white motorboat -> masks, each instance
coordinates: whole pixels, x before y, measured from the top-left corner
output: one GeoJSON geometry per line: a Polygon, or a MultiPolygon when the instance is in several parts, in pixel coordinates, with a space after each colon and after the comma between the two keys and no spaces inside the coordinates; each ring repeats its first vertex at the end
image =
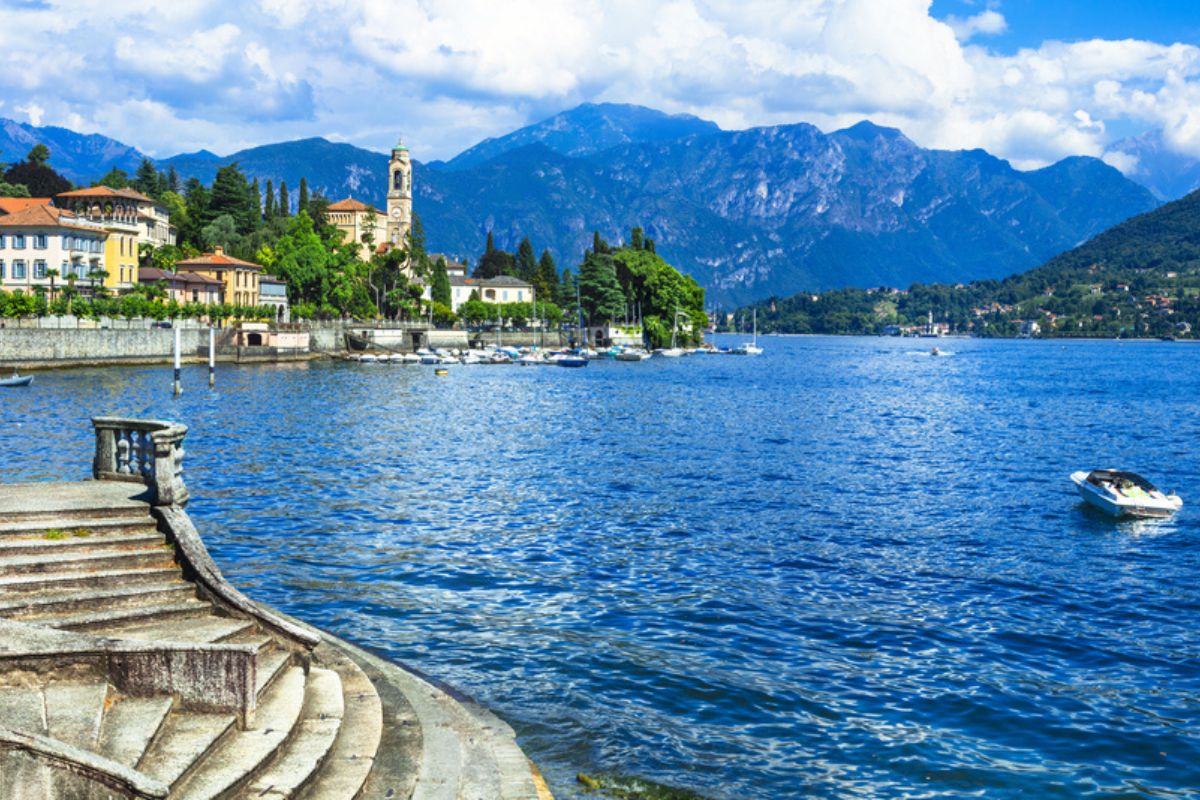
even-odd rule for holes
{"type": "Polygon", "coordinates": [[[22,376],[14,372],[13,376],[9,378],[0,379],[0,387],[21,387],[28,386],[32,383],[34,378],[32,375],[22,376]]]}
{"type": "Polygon", "coordinates": [[[421,363],[421,357],[415,353],[407,353],[402,356],[402,360],[404,364],[417,364],[421,363]]]}
{"type": "Polygon", "coordinates": [[[643,350],[631,349],[626,349],[616,354],[615,359],[619,361],[632,362],[642,361],[651,357],[651,354],[643,350]]]}
{"type": "Polygon", "coordinates": [[[659,348],[653,351],[653,354],[657,356],[672,358],[676,358],[684,356],[687,352],[683,349],[678,347],[672,347],[670,348],[659,348]]]}
{"type": "Polygon", "coordinates": [[[1116,470],[1076,471],[1070,475],[1084,501],[1113,517],[1168,517],[1182,508],[1182,500],[1174,493],[1164,493],[1146,479],[1135,473],[1116,470]]]}

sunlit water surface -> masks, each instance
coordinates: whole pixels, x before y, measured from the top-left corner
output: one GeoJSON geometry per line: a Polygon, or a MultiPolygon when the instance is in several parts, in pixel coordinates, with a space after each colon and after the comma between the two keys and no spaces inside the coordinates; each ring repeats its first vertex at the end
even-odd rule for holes
{"type": "Polygon", "coordinates": [[[171,399],[168,367],[46,372],[27,390],[0,390],[0,480],[84,478],[90,465],[93,413],[165,417],[190,425],[186,463],[192,514],[225,573],[251,595],[458,686],[509,719],[561,799],[576,796],[575,772],[633,774],[717,798],[1100,797],[1198,796],[1200,781],[1200,496],[1200,347],[1183,344],[947,341],[947,358],[932,358],[913,340],[768,338],[763,358],[706,357],[561,368],[462,367],[439,379],[430,368],[322,363],[221,369],[213,392],[200,368],[184,370],[185,395],[171,399]],[[1191,502],[1173,522],[1116,525],[1082,508],[1066,477],[1073,469],[1111,466],[1139,470],[1191,502]]]}

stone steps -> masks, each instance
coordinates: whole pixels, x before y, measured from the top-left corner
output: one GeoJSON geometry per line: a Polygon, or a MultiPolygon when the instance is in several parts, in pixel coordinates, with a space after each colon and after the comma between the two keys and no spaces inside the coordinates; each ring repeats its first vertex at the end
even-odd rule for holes
{"type": "Polygon", "coordinates": [[[305,699],[306,678],[302,667],[287,667],[277,679],[269,682],[257,708],[253,726],[243,731],[236,731],[223,741],[180,783],[172,788],[172,797],[181,800],[210,800],[227,796],[251,779],[260,766],[277,753],[295,733],[305,699]]]}
{"type": "Polygon", "coordinates": [[[78,683],[56,683],[45,686],[42,692],[45,705],[47,732],[49,736],[73,746],[88,750],[95,751],[105,710],[109,688],[106,682],[78,683]]]}
{"type": "Polygon", "coordinates": [[[84,612],[59,615],[45,615],[37,623],[64,630],[94,633],[95,629],[116,622],[146,621],[151,619],[161,621],[169,618],[177,622],[191,618],[204,617],[212,613],[212,604],[192,598],[192,600],[112,609],[104,611],[84,612]]]}
{"type": "Polygon", "coordinates": [[[139,698],[114,696],[111,705],[105,714],[98,742],[97,752],[114,761],[130,768],[135,767],[157,737],[172,709],[172,699],[166,696],[139,698]]]}
{"type": "Polygon", "coordinates": [[[374,765],[379,748],[383,729],[383,712],[380,696],[364,671],[351,659],[336,651],[322,652],[321,664],[338,675],[342,693],[342,724],[319,772],[302,788],[297,796],[303,800],[345,800],[358,797],[374,765]]]}
{"type": "Polygon", "coordinates": [[[227,617],[211,616],[188,621],[187,626],[180,626],[174,620],[129,622],[121,621],[94,627],[91,633],[108,637],[144,641],[158,642],[165,641],[202,644],[211,643],[232,643],[231,639],[244,632],[256,630],[253,623],[245,620],[227,617]]]}
{"type": "Polygon", "coordinates": [[[155,531],[109,533],[93,536],[80,536],[72,535],[59,539],[33,538],[14,538],[0,539],[0,557],[7,556],[62,554],[80,551],[90,551],[99,547],[114,550],[137,550],[165,546],[163,535],[155,531]]]}
{"type": "Polygon", "coordinates": [[[71,548],[70,552],[39,555],[0,556],[0,576],[26,575],[68,572],[83,573],[106,570],[174,567],[174,550],[165,546],[153,546],[135,549],[105,547],[89,548],[71,548]]]}
{"type": "Polygon", "coordinates": [[[88,588],[104,589],[113,586],[124,586],[156,582],[173,577],[181,578],[181,570],[175,565],[148,567],[122,569],[100,569],[86,572],[72,571],[43,572],[7,575],[0,571],[0,597],[13,596],[50,590],[67,591],[88,588]]]}
{"type": "Polygon", "coordinates": [[[303,708],[294,735],[286,745],[236,796],[242,800],[265,798],[269,800],[282,800],[295,797],[325,762],[341,729],[344,716],[344,700],[342,683],[337,672],[315,667],[308,672],[303,708]]]}
{"type": "Polygon", "coordinates": [[[0,618],[109,638],[158,643],[247,645],[255,649],[256,710],[243,730],[235,713],[208,713],[182,709],[171,696],[129,697],[77,670],[63,675],[23,673],[8,680],[0,671],[0,725],[52,738],[93,753],[171,787],[168,800],[354,800],[359,797],[422,800],[536,800],[530,767],[507,725],[487,711],[432,684],[416,674],[331,637],[310,652],[282,639],[276,623],[255,622],[252,606],[233,600],[223,610],[198,596],[196,584],[184,579],[173,548],[127,485],[85,484],[0,486],[0,618]]]}
{"type": "Polygon", "coordinates": [[[75,614],[85,608],[92,612],[106,611],[155,604],[177,603],[195,598],[195,589],[192,585],[179,580],[109,589],[66,593],[51,591],[25,595],[17,599],[0,599],[0,617],[25,621],[41,622],[75,614]]]}
{"type": "Polygon", "coordinates": [[[53,537],[60,535],[64,538],[76,537],[83,538],[107,534],[142,532],[157,533],[156,522],[147,514],[135,514],[126,513],[116,516],[102,517],[86,517],[68,520],[59,518],[40,520],[29,520],[7,521],[0,519],[0,543],[12,539],[53,537]]]}

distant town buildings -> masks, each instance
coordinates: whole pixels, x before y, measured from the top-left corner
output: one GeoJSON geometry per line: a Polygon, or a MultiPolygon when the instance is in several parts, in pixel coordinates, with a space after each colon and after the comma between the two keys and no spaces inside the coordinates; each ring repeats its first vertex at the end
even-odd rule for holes
{"type": "Polygon", "coordinates": [[[104,280],[107,231],[75,215],[51,205],[32,205],[0,217],[0,286],[7,290],[45,288],[70,284],[99,284],[104,280]]]}

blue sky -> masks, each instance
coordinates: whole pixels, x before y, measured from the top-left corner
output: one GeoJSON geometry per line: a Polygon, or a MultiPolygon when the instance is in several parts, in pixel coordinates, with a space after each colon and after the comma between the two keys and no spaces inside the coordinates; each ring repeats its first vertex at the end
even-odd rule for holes
{"type": "Polygon", "coordinates": [[[1189,3],[991,0],[481,0],[0,0],[0,117],[102,133],[159,156],[206,148],[222,154],[253,145],[317,135],[384,151],[401,131],[418,159],[447,158],[474,144],[584,102],[628,102],[705,117],[729,129],[805,121],[829,131],[866,119],[899,128],[923,147],[985,149],[1027,169],[1077,154],[1097,156],[1133,175],[1139,170],[1138,150],[1123,139],[1148,132],[1168,151],[1200,158],[1200,12],[1189,3]]]}
{"type": "Polygon", "coordinates": [[[1076,41],[1096,38],[1117,40],[1131,38],[1167,43],[1181,42],[1200,44],[1200,8],[1197,3],[1184,0],[1133,2],[1126,0],[1097,0],[1090,2],[1079,0],[1009,0],[990,3],[966,0],[935,0],[930,11],[940,19],[951,15],[966,18],[990,7],[1002,14],[1007,22],[1007,32],[988,38],[988,47],[1010,54],[1021,48],[1036,48],[1049,39],[1076,41]]]}

